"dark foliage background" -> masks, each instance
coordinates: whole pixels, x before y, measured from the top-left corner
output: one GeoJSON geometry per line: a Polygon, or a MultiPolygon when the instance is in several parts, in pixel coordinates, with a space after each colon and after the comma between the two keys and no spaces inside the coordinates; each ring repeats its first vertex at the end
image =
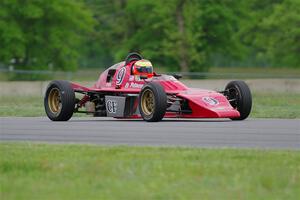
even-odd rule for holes
{"type": "Polygon", "coordinates": [[[205,72],[212,66],[267,67],[281,67],[300,68],[300,0],[246,0],[242,1],[230,0],[91,0],[53,0],[49,1],[39,0],[0,0],[0,66],[5,67],[12,66],[16,69],[30,69],[74,71],[79,68],[106,67],[123,59],[128,52],[135,51],[139,52],[154,62],[156,66],[163,67],[169,70],[186,72],[190,71],[205,72]]]}

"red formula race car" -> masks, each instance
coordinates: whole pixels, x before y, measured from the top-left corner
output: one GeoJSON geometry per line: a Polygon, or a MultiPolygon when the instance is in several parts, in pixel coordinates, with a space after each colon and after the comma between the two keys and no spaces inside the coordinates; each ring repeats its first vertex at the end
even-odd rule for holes
{"type": "Polygon", "coordinates": [[[154,72],[151,62],[142,58],[142,56],[136,53],[130,53],[125,60],[110,67],[103,72],[93,87],[87,87],[74,83],[66,81],[52,81],[47,87],[44,99],[44,104],[46,113],[49,118],[54,121],[66,121],[70,119],[74,113],[87,113],[96,116],[123,118],[141,118],[147,121],[152,122],[159,121],[163,118],[229,118],[233,120],[243,120],[247,118],[251,110],[252,100],[250,89],[244,81],[233,81],[227,84],[224,91],[215,91],[200,89],[189,88],[179,81],[179,76],[162,75],[154,72]]]}

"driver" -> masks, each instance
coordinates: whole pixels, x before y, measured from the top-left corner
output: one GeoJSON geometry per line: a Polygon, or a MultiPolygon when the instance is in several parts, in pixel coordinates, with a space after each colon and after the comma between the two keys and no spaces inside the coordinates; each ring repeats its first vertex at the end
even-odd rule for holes
{"type": "Polygon", "coordinates": [[[152,64],[149,60],[143,59],[136,61],[132,66],[132,70],[131,70],[133,75],[141,76],[139,77],[143,79],[145,79],[154,77],[153,76],[153,69],[152,64]]]}

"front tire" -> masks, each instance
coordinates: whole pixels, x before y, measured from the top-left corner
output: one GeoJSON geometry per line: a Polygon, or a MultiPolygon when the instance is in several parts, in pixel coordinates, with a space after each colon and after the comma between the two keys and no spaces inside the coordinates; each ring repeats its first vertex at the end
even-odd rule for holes
{"type": "Polygon", "coordinates": [[[226,93],[226,96],[232,106],[240,112],[240,117],[236,118],[230,118],[233,120],[242,120],[246,119],[249,115],[251,111],[252,105],[252,97],[251,92],[247,84],[243,81],[232,81],[228,83],[225,89],[226,93]]]}
{"type": "Polygon", "coordinates": [[[145,85],[144,85],[140,93],[139,98],[139,110],[142,117],[145,121],[152,122],[156,122],[161,121],[165,114],[167,106],[167,96],[162,86],[158,83],[154,82],[151,82],[145,85]]]}
{"type": "Polygon", "coordinates": [[[71,84],[67,81],[52,81],[47,87],[44,99],[44,103],[45,111],[49,119],[53,121],[68,121],[72,116],[74,111],[75,105],[75,95],[74,91],[71,86],[71,84]]]}

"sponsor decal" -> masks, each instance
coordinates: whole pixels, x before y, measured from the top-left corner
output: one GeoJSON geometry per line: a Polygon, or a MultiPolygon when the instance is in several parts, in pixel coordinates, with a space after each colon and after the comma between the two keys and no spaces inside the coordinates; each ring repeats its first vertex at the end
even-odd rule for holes
{"type": "Polygon", "coordinates": [[[216,107],[215,110],[226,110],[228,108],[224,107],[216,107]]]}
{"type": "Polygon", "coordinates": [[[144,84],[140,84],[132,82],[131,81],[130,88],[142,88],[144,84]]]}
{"type": "Polygon", "coordinates": [[[126,67],[122,67],[118,72],[116,79],[116,85],[121,85],[121,83],[122,83],[126,73],[126,67]]]}
{"type": "Polygon", "coordinates": [[[108,100],[106,103],[106,106],[107,112],[112,113],[116,113],[117,111],[117,102],[112,100],[108,100]]]}
{"type": "Polygon", "coordinates": [[[219,103],[220,102],[216,99],[211,97],[204,97],[203,96],[202,101],[212,106],[218,105],[219,103]]]}
{"type": "Polygon", "coordinates": [[[135,75],[135,81],[142,81],[142,78],[141,80],[139,75],[135,75]]]}
{"type": "Polygon", "coordinates": [[[130,74],[129,81],[134,81],[134,77],[135,76],[131,75],[130,74]]]}
{"type": "Polygon", "coordinates": [[[125,88],[128,88],[129,87],[129,83],[128,82],[125,84],[125,88]]]}

